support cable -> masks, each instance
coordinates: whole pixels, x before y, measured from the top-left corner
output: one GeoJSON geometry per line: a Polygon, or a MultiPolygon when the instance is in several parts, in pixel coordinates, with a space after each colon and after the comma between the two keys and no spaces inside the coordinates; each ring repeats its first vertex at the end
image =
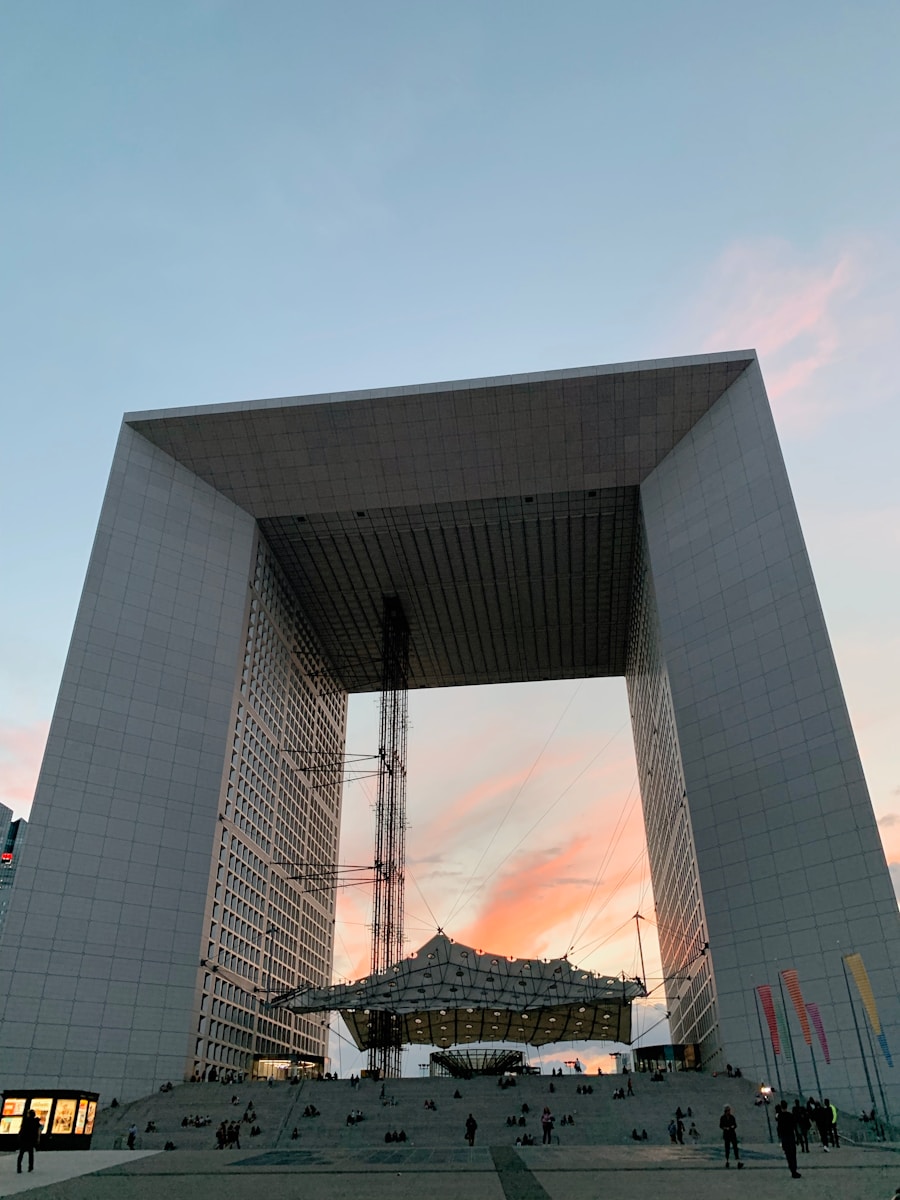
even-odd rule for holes
{"type": "Polygon", "coordinates": [[[549,805],[542,814],[529,828],[493,869],[467,897],[469,901],[480,893],[538,827],[551,813],[608,748],[619,735],[625,727],[625,722],[595,754],[567,786],[549,805]]]}
{"type": "MultiPolygon", "coordinates": [[[[590,890],[570,940],[569,951],[571,952],[600,882],[601,877],[611,859],[620,840],[626,823],[630,815],[633,804],[632,795],[638,779],[636,774],[626,796],[625,803],[620,811],[619,817],[614,828],[613,835],[599,866],[590,890]]],[[[619,890],[621,883],[616,888],[613,895],[619,890]]]]}
{"type": "Polygon", "coordinates": [[[563,710],[508,806],[496,828],[483,849],[465,884],[462,888],[444,923],[444,927],[448,927],[453,918],[463,903],[470,898],[469,890],[476,875],[502,828],[527,785],[551,742],[583,686],[583,681],[579,683],[563,710]]]}

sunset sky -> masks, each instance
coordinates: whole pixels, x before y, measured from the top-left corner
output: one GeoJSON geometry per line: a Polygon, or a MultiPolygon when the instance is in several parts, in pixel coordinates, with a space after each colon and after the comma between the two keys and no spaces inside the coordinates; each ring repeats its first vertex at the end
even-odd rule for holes
{"type": "MultiPolygon", "coordinates": [[[[0,101],[3,111],[2,422],[0,492],[4,585],[0,592],[0,800],[27,817],[122,412],[507,373],[752,347],[759,353],[889,860],[900,883],[900,630],[899,386],[895,358],[900,330],[900,74],[896,69],[900,7],[891,1],[760,3],[752,9],[705,0],[612,6],[585,0],[459,0],[455,3],[185,0],[126,5],[114,0],[8,0],[0,12],[0,101]]],[[[408,935],[411,950],[440,925],[454,938],[513,955],[562,955],[602,972],[638,971],[633,914],[644,913],[646,973],[659,982],[653,915],[624,686],[620,679],[414,694],[410,737],[408,935]]],[[[340,977],[367,969],[369,895],[342,891],[335,969],[340,977]]],[[[342,862],[371,860],[371,784],[360,782],[347,789],[342,862]]],[[[374,698],[353,700],[348,750],[368,754],[376,749],[374,698]]]]}

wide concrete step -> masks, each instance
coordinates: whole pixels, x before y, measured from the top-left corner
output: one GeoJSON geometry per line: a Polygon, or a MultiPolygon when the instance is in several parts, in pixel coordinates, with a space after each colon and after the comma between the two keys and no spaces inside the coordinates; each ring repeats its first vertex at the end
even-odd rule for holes
{"type": "Polygon", "coordinates": [[[734,1108],[740,1140],[759,1143],[769,1140],[765,1109],[755,1106],[756,1092],[750,1082],[694,1073],[672,1073],[661,1083],[652,1083],[647,1075],[632,1075],[634,1096],[614,1101],[612,1092],[627,1083],[621,1076],[520,1076],[515,1087],[500,1088],[495,1078],[463,1080],[421,1078],[386,1081],[385,1086],[365,1079],[357,1089],[347,1081],[305,1081],[301,1083],[187,1084],[100,1112],[92,1145],[102,1149],[125,1145],[129,1126],[137,1125],[137,1148],[160,1149],[170,1140],[179,1149],[210,1150],[216,1147],[215,1131],[220,1122],[240,1122],[240,1149],[358,1147],[384,1145],[386,1133],[403,1130],[411,1144],[445,1148],[464,1145],[465,1122],[470,1111],[478,1123],[476,1144],[511,1145],[525,1132],[541,1143],[541,1111],[548,1105],[555,1117],[553,1142],[565,1145],[613,1145],[631,1142],[631,1129],[648,1132],[648,1144],[669,1144],[667,1127],[678,1107],[692,1115],[685,1122],[687,1132],[693,1120],[698,1132],[697,1144],[720,1144],[718,1120],[726,1103],[734,1108]],[[261,1134],[251,1138],[251,1123],[241,1120],[251,1104],[261,1134]],[[210,1117],[205,1127],[182,1126],[183,1118],[210,1117]],[[358,1108],[365,1119],[348,1125],[347,1116],[358,1108]],[[311,1104],[322,1114],[311,1119],[301,1114],[311,1104]],[[592,1087],[593,1094],[578,1094],[578,1087],[592,1087]],[[435,1101],[436,1112],[425,1107],[426,1099],[435,1101]],[[562,1117],[571,1115],[575,1124],[562,1124],[562,1117]],[[146,1132],[152,1120],[156,1132],[146,1132]]]}

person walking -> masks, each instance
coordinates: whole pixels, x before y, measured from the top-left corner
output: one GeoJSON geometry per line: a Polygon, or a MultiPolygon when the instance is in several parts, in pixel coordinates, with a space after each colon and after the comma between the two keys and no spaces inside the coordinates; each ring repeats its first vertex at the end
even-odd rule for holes
{"type": "Polygon", "coordinates": [[[730,1168],[730,1151],[733,1149],[736,1162],[739,1169],[743,1168],[744,1164],[740,1157],[736,1133],[737,1123],[730,1106],[725,1106],[724,1111],[719,1123],[723,1137],[726,1168],[730,1168]]]}
{"type": "Polygon", "coordinates": [[[133,1124],[128,1128],[127,1141],[127,1147],[130,1151],[135,1149],[137,1131],[137,1126],[133,1124]]]}
{"type": "Polygon", "coordinates": [[[829,1144],[835,1148],[839,1148],[840,1146],[838,1131],[838,1111],[828,1098],[824,1098],[824,1107],[829,1117],[828,1133],[829,1135],[829,1144]]]}
{"type": "Polygon", "coordinates": [[[812,1117],[817,1129],[821,1143],[823,1151],[827,1153],[831,1136],[830,1132],[831,1120],[832,1120],[830,1108],[816,1102],[815,1108],[813,1109],[812,1117]]]}
{"type": "Polygon", "coordinates": [[[549,1107],[545,1106],[541,1115],[542,1139],[542,1144],[550,1144],[551,1142],[554,1123],[554,1119],[549,1107]]]}
{"type": "Polygon", "coordinates": [[[800,1104],[799,1100],[795,1100],[792,1112],[794,1117],[796,1132],[796,1140],[801,1152],[805,1153],[809,1153],[809,1140],[808,1136],[811,1122],[807,1108],[800,1104]]]}
{"type": "Polygon", "coordinates": [[[477,1127],[477,1123],[472,1113],[470,1113],[467,1118],[465,1124],[465,1137],[470,1147],[474,1146],[477,1127]]]}
{"type": "Polygon", "coordinates": [[[793,1179],[802,1177],[797,1170],[797,1156],[796,1123],[794,1113],[788,1109],[787,1101],[780,1101],[776,1108],[776,1128],[780,1143],[793,1179]]]}
{"type": "Polygon", "coordinates": [[[42,1125],[34,1110],[29,1109],[23,1118],[18,1137],[18,1144],[17,1173],[21,1173],[23,1157],[27,1152],[28,1158],[28,1171],[32,1173],[34,1165],[34,1153],[39,1144],[42,1125]]]}

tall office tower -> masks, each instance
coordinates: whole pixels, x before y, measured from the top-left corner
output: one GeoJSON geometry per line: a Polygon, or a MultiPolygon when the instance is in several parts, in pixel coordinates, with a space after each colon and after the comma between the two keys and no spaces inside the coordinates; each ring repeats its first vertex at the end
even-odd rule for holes
{"type": "Polygon", "coordinates": [[[3,1081],[88,1085],[123,1100],[211,1069],[278,1074],[286,1063],[320,1069],[326,1062],[327,1032],[321,1021],[265,1010],[267,997],[305,981],[330,982],[334,923],[333,867],[337,856],[347,701],[253,519],[125,424],[117,449],[33,805],[25,861],[19,865],[0,955],[3,1081]]]}
{"type": "Polygon", "coordinates": [[[4,818],[6,814],[12,815],[9,809],[0,805],[0,935],[2,932],[21,851],[24,843],[27,823],[23,818],[13,820],[4,818]],[[6,833],[4,838],[3,833],[4,824],[6,824],[6,833]]]}
{"type": "Polygon", "coordinates": [[[12,809],[0,803],[0,846],[4,845],[7,839],[13,816],[12,809]]]}
{"type": "MultiPolygon", "coordinates": [[[[758,364],[752,351],[719,355],[126,416],[123,424],[0,949],[0,1041],[5,1083],[89,1085],[122,1099],[212,1066],[268,1072],[276,1060],[323,1061],[326,1030],[313,1020],[266,1012],[267,994],[329,980],[346,694],[380,690],[384,599],[396,598],[409,628],[409,688],[619,676],[628,688],[669,1010],[677,1040],[696,1044],[708,1069],[735,1062],[758,1080],[770,1076],[782,986],[797,1048],[789,1074],[850,1108],[876,1103],[867,1082],[900,1042],[900,923],[894,894],[758,364]]],[[[900,1086],[881,1070],[888,1110],[900,1112],[900,1086]]]]}

